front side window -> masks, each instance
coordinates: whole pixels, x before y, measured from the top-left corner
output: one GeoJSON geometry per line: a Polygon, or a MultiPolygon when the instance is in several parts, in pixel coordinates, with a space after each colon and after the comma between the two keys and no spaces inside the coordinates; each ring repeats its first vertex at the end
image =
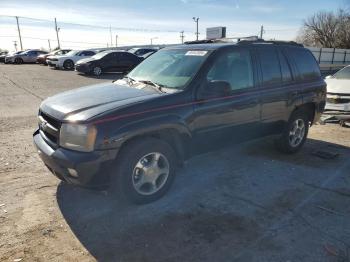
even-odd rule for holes
{"type": "Polygon", "coordinates": [[[151,56],[136,67],[128,76],[138,81],[144,80],[153,82],[160,85],[170,88],[179,89],[183,89],[186,85],[195,75],[208,56],[210,52],[203,50],[168,49],[160,51],[151,56]]]}
{"type": "Polygon", "coordinates": [[[225,81],[229,83],[232,90],[237,90],[252,87],[254,86],[253,71],[250,52],[247,50],[233,50],[221,54],[214,62],[210,70],[207,75],[207,81],[225,81]]]}

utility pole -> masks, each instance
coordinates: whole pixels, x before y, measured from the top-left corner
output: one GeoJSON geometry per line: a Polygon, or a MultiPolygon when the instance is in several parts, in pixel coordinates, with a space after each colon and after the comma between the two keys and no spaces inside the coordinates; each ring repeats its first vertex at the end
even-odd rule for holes
{"type": "Polygon", "coordinates": [[[17,51],[17,41],[13,41],[14,43],[15,50],[17,51]]]}
{"type": "Polygon", "coordinates": [[[118,35],[116,35],[116,47],[118,47],[118,35]]]}
{"type": "Polygon", "coordinates": [[[57,21],[55,17],[54,21],[55,19],[55,28],[57,39],[58,49],[60,49],[60,45],[59,36],[58,31],[59,33],[60,28],[57,27],[57,21]]]}
{"type": "Polygon", "coordinates": [[[184,31],[181,31],[180,34],[181,42],[183,45],[184,41],[185,36],[184,35],[184,31]]]}
{"type": "Polygon", "coordinates": [[[260,35],[260,39],[263,39],[264,30],[264,26],[262,24],[261,26],[260,35]]]}
{"type": "Polygon", "coordinates": [[[153,40],[158,38],[159,37],[154,37],[150,39],[151,41],[151,47],[153,44],[153,40]]]}
{"type": "MultiPolygon", "coordinates": [[[[23,50],[22,40],[21,35],[20,29],[18,16],[16,16],[16,19],[18,31],[20,43],[21,50],[23,50]]],[[[17,47],[16,50],[17,52],[17,47]]]]}
{"type": "Polygon", "coordinates": [[[50,39],[48,39],[49,50],[51,51],[51,48],[50,39]]]}
{"type": "Polygon", "coordinates": [[[112,33],[111,24],[110,26],[110,46],[112,47],[113,46],[112,33]]]}
{"type": "Polygon", "coordinates": [[[195,32],[196,36],[196,39],[198,42],[199,38],[199,19],[201,18],[197,17],[198,18],[194,17],[193,18],[193,19],[196,24],[196,34],[195,32]]]}

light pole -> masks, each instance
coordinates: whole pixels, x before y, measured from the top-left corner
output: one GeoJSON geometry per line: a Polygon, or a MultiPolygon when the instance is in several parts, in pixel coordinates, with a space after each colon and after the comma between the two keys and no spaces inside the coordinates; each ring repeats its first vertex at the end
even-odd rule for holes
{"type": "Polygon", "coordinates": [[[55,28],[57,39],[58,49],[62,48],[60,46],[59,34],[58,33],[60,30],[61,29],[57,27],[57,22],[56,18],[54,19],[55,23],[55,28]]]}
{"type": "Polygon", "coordinates": [[[154,39],[158,39],[158,37],[154,37],[150,39],[151,43],[151,45],[153,45],[153,41],[154,39]]]}
{"type": "Polygon", "coordinates": [[[196,36],[196,39],[198,42],[199,38],[199,24],[198,26],[199,22],[199,19],[201,18],[197,17],[198,18],[194,17],[193,18],[193,19],[196,24],[196,34],[195,32],[196,36]]]}
{"type": "Polygon", "coordinates": [[[116,35],[116,47],[118,47],[118,35],[116,35]]]}
{"type": "MultiPolygon", "coordinates": [[[[22,40],[21,33],[20,29],[18,16],[16,16],[17,27],[19,36],[21,50],[23,50],[22,40]]],[[[17,49],[16,50],[17,52],[17,49]]]]}

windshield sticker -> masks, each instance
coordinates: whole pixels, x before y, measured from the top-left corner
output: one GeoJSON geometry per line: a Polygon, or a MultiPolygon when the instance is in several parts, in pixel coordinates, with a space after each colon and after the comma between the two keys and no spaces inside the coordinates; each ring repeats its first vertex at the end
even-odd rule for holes
{"type": "Polygon", "coordinates": [[[201,51],[195,50],[197,51],[189,51],[184,55],[189,56],[205,56],[207,53],[207,51],[201,51]]]}

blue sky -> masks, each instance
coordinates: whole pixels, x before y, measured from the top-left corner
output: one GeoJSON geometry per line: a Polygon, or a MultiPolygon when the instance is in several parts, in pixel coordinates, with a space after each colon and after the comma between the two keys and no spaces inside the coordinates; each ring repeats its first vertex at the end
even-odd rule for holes
{"type": "MultiPolygon", "coordinates": [[[[157,37],[153,41],[157,43],[176,43],[180,41],[179,32],[185,30],[185,40],[194,40],[195,23],[191,20],[193,16],[200,17],[200,38],[205,38],[205,28],[215,26],[227,26],[227,36],[257,35],[260,29],[260,25],[264,25],[266,32],[264,37],[285,40],[294,40],[304,19],[318,11],[332,11],[346,7],[347,0],[302,0],[291,1],[253,0],[170,0],[166,1],[156,0],[141,1],[131,0],[126,1],[116,0],[101,0],[97,1],[89,0],[82,1],[66,0],[55,1],[49,0],[45,1],[19,0],[0,0],[0,15],[13,15],[53,20],[56,16],[61,28],[60,35],[61,40],[66,47],[79,48],[92,47],[96,43],[105,46],[110,42],[109,30],[102,28],[75,26],[67,23],[76,23],[107,27],[112,26],[112,40],[114,45],[116,33],[120,44],[149,44],[150,38],[157,37]],[[71,42],[87,42],[90,44],[76,43],[71,42]]],[[[51,39],[52,46],[54,46],[55,33],[52,22],[36,21],[25,19],[20,19],[23,37],[24,48],[47,48],[48,44],[46,39],[51,39]],[[29,37],[42,39],[30,39],[29,37]]],[[[14,18],[0,17],[0,48],[13,49],[13,42],[16,38],[17,32],[14,18]]]]}

